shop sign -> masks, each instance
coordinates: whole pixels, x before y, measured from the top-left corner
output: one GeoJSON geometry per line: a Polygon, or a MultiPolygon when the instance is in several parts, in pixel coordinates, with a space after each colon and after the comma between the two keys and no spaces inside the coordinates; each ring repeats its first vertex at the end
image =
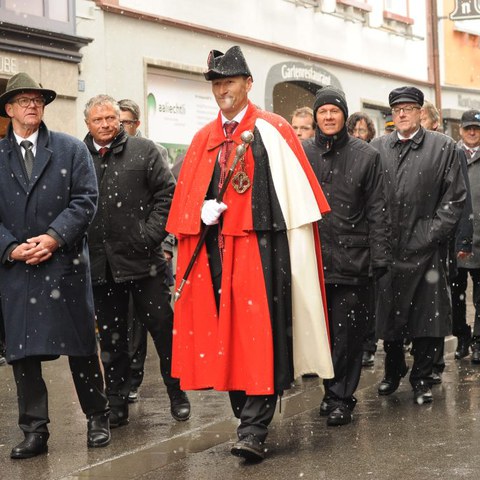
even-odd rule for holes
{"type": "Polygon", "coordinates": [[[17,59],[14,57],[9,57],[0,55],[0,74],[14,74],[18,73],[17,66],[17,59]]]}

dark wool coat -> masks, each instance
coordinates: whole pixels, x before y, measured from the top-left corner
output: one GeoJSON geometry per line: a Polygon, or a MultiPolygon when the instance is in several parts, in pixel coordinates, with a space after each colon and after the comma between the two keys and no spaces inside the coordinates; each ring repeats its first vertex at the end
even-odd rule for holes
{"type": "MultiPolygon", "coordinates": [[[[471,188],[471,199],[473,210],[473,236],[472,255],[464,259],[458,261],[458,267],[471,269],[476,268],[480,268],[480,187],[480,148],[472,158],[467,159],[468,178],[471,188]]],[[[463,141],[459,141],[457,145],[462,151],[466,148],[463,141]]]]}
{"type": "Polygon", "coordinates": [[[138,279],[158,274],[167,275],[167,265],[161,244],[167,234],[165,227],[175,187],[175,180],[159,150],[153,142],[145,138],[129,136],[122,130],[113,141],[110,151],[101,158],[95,148],[90,134],[86,135],[85,142],[93,158],[98,179],[100,198],[97,214],[89,230],[89,240],[93,285],[105,283],[107,262],[111,269],[114,280],[118,282],[138,279]]]}
{"type": "Polygon", "coordinates": [[[330,148],[321,140],[317,127],[317,136],[302,143],[303,147],[324,192],[332,211],[318,222],[322,248],[325,282],[352,285],[367,285],[371,266],[374,271],[385,270],[391,264],[390,221],[386,205],[382,168],[378,152],[367,143],[351,136],[344,130],[330,148]]]}
{"type": "Polygon", "coordinates": [[[454,141],[448,136],[421,128],[411,142],[400,143],[396,132],[371,141],[371,145],[379,150],[384,171],[388,202],[392,220],[392,242],[393,264],[390,277],[385,275],[381,280],[377,324],[377,336],[386,340],[399,340],[406,334],[416,337],[442,337],[449,334],[451,322],[451,303],[448,282],[448,243],[453,237],[464,207],[466,196],[466,187],[454,141]]]}
{"type": "Polygon", "coordinates": [[[68,135],[49,131],[42,122],[39,133],[35,160],[30,183],[26,179],[23,157],[10,127],[7,136],[0,141],[0,256],[4,261],[0,266],[0,290],[6,333],[7,358],[9,362],[29,356],[54,357],[60,355],[82,356],[96,353],[95,325],[86,236],[86,230],[95,213],[98,193],[95,173],[91,157],[83,143],[68,135]],[[53,229],[65,243],[47,261],[35,266],[19,262],[5,261],[7,251],[10,245],[23,242],[30,237],[46,233],[48,229],[53,229]]]}

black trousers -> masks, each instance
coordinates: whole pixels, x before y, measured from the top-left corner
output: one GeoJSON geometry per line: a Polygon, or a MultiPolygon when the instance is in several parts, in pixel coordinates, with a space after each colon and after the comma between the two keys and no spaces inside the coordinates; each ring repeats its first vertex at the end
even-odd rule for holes
{"type": "Polygon", "coordinates": [[[5,348],[5,331],[3,315],[1,309],[0,310],[0,355],[1,357],[4,352],[5,348]]]}
{"type": "Polygon", "coordinates": [[[111,407],[127,408],[128,402],[128,396],[131,386],[131,374],[128,334],[128,314],[130,295],[133,301],[136,317],[145,326],[152,337],[160,360],[160,368],[163,379],[169,393],[179,389],[179,380],[171,377],[171,366],[173,323],[173,313],[170,303],[170,291],[163,280],[163,275],[150,276],[139,280],[118,283],[114,282],[110,271],[107,272],[107,284],[93,287],[94,297],[98,328],[100,333],[101,357],[105,372],[106,390],[111,407]]]}
{"type": "Polygon", "coordinates": [[[250,395],[246,395],[244,391],[230,391],[229,396],[232,409],[236,418],[240,419],[240,424],[237,429],[237,433],[239,440],[249,434],[253,434],[263,443],[268,435],[268,427],[272,420],[275,412],[276,405],[278,394],[260,396],[250,395]]]}
{"type": "Polygon", "coordinates": [[[144,375],[144,368],[147,351],[147,330],[144,324],[136,316],[133,306],[133,300],[130,299],[129,307],[128,326],[128,334],[131,376],[131,389],[138,389],[143,381],[144,375]]]}
{"type": "Polygon", "coordinates": [[[458,268],[458,273],[456,277],[452,279],[451,285],[452,301],[452,318],[453,322],[452,329],[452,333],[456,336],[468,340],[472,337],[471,327],[467,324],[466,317],[466,294],[468,274],[471,276],[473,284],[473,302],[475,309],[475,316],[473,333],[473,337],[480,341],[480,269],[472,269],[458,268]]]}
{"type": "MultiPolygon", "coordinates": [[[[415,388],[422,383],[427,384],[432,373],[435,359],[437,352],[441,350],[444,342],[444,337],[421,337],[412,339],[412,352],[414,360],[409,379],[411,386],[415,388]]],[[[391,378],[399,377],[406,364],[403,348],[403,340],[395,341],[384,341],[384,349],[386,354],[385,361],[385,375],[391,378]]]]}
{"type": "Polygon", "coordinates": [[[366,333],[364,338],[363,347],[363,351],[371,353],[375,353],[377,349],[376,341],[377,342],[375,329],[376,319],[375,313],[376,307],[376,298],[375,294],[374,281],[371,276],[369,279],[369,301],[367,311],[368,320],[367,324],[366,333]]]}
{"type": "MultiPolygon", "coordinates": [[[[230,391],[229,394],[230,401],[235,417],[240,419],[240,424],[237,430],[237,434],[240,440],[250,433],[255,435],[263,443],[268,435],[268,427],[274,415],[278,393],[271,395],[248,395],[243,391],[230,391]]],[[[206,246],[209,258],[209,262],[216,304],[218,310],[220,302],[220,294],[222,275],[222,266],[218,246],[218,226],[211,226],[206,238],[206,246]]]]}
{"type": "Polygon", "coordinates": [[[353,395],[357,388],[360,379],[363,342],[368,324],[368,312],[370,297],[370,285],[357,286],[347,285],[327,284],[326,289],[330,334],[332,349],[332,358],[335,378],[324,381],[325,393],[329,398],[337,399],[353,408],[356,401],[353,395]]]}
{"type": "MultiPolygon", "coordinates": [[[[48,392],[42,374],[42,361],[40,357],[28,357],[12,362],[12,366],[17,389],[19,416],[19,426],[24,433],[48,433],[47,425],[50,421],[48,414],[48,392]]],[[[108,412],[107,398],[104,392],[104,383],[99,360],[97,355],[83,357],[69,357],[69,363],[77,394],[82,410],[87,418],[92,415],[108,412]]]]}

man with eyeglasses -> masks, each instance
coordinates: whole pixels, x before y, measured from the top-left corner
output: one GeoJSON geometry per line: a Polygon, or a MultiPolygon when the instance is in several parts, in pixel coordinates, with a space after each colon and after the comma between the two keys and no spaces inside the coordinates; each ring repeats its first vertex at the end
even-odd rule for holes
{"type": "Polygon", "coordinates": [[[17,388],[19,425],[26,438],[11,450],[11,459],[30,458],[48,452],[48,392],[42,376],[42,361],[53,360],[62,355],[67,356],[81,408],[88,420],[87,447],[103,447],[110,443],[109,410],[96,345],[94,314],[86,231],[96,212],[98,191],[92,159],[83,143],[66,134],[49,131],[43,121],[44,108],[56,98],[56,91],[43,88],[27,74],[22,72],[8,80],[6,91],[0,97],[0,115],[11,119],[6,137],[0,141],[0,291],[6,338],[6,359],[12,366],[17,388]]]}
{"type": "Polygon", "coordinates": [[[315,138],[303,142],[303,147],[331,207],[331,212],[318,221],[321,242],[334,372],[334,378],[324,381],[325,395],[320,407],[320,416],[327,416],[327,426],[340,426],[352,422],[356,399],[354,395],[359,382],[362,365],[363,341],[367,330],[371,283],[369,279],[370,267],[376,279],[385,274],[390,264],[389,218],[386,209],[382,172],[379,155],[369,144],[348,134],[346,124],[348,109],[344,93],[333,86],[326,86],[318,91],[313,109],[317,125],[315,138]]]}
{"type": "MultiPolygon", "coordinates": [[[[130,390],[128,398],[129,403],[135,403],[139,397],[139,388],[143,382],[144,374],[144,368],[147,351],[147,329],[135,315],[132,305],[130,305],[129,322],[129,345],[131,361],[131,369],[132,373],[130,390]]],[[[140,129],[140,109],[138,104],[130,99],[123,99],[118,101],[120,112],[120,122],[126,132],[131,136],[142,137],[140,129]]],[[[174,285],[172,261],[175,239],[173,235],[169,234],[162,243],[163,251],[168,263],[168,273],[165,279],[168,286],[174,285]]],[[[155,143],[156,146],[165,162],[168,162],[168,152],[161,144],[155,143]]]]}
{"type": "Polygon", "coordinates": [[[92,156],[97,173],[99,188],[99,209],[89,229],[89,241],[95,309],[100,336],[101,356],[106,374],[106,389],[111,409],[110,422],[112,429],[129,423],[128,398],[131,386],[131,372],[128,342],[128,310],[131,297],[136,314],[152,336],[160,361],[160,368],[170,401],[170,411],[176,421],[186,421],[190,415],[190,405],[187,395],[180,389],[179,380],[171,377],[171,367],[173,324],[173,313],[170,303],[170,291],[165,282],[168,268],[161,244],[167,234],[165,227],[175,187],[175,180],[155,144],[148,139],[129,136],[120,126],[120,109],[116,100],[107,95],[97,95],[89,100],[84,111],[85,121],[89,131],[84,140],[92,156]]]}
{"type": "Polygon", "coordinates": [[[315,122],[313,114],[313,110],[309,107],[300,107],[295,110],[292,115],[292,119],[291,124],[298,137],[302,141],[311,138],[315,135],[315,122]]]}
{"type": "Polygon", "coordinates": [[[392,242],[393,262],[391,275],[386,275],[379,284],[379,301],[377,313],[377,336],[384,339],[385,361],[385,375],[378,388],[379,395],[389,395],[395,392],[408,369],[403,348],[403,338],[412,338],[413,365],[410,376],[414,402],[419,405],[433,402],[430,384],[435,353],[440,348],[451,328],[451,303],[448,282],[448,252],[450,239],[454,238],[457,225],[461,217],[466,198],[466,189],[455,143],[449,136],[426,130],[421,126],[421,109],[424,102],[424,95],[417,87],[405,86],[394,89],[388,96],[396,131],[372,141],[372,145],[380,152],[384,172],[389,209],[392,219],[392,242]]]}

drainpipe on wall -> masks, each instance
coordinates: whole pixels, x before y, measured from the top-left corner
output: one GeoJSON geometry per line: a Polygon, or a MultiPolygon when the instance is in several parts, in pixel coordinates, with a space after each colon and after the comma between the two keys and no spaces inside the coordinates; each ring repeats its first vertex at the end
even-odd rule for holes
{"type": "Polygon", "coordinates": [[[434,84],[435,98],[435,105],[440,113],[442,111],[441,90],[440,65],[439,56],[438,22],[439,22],[437,7],[437,0],[432,0],[434,1],[426,0],[427,10],[427,18],[431,19],[431,23],[427,27],[428,46],[429,54],[428,56],[429,60],[429,80],[434,84]]]}

